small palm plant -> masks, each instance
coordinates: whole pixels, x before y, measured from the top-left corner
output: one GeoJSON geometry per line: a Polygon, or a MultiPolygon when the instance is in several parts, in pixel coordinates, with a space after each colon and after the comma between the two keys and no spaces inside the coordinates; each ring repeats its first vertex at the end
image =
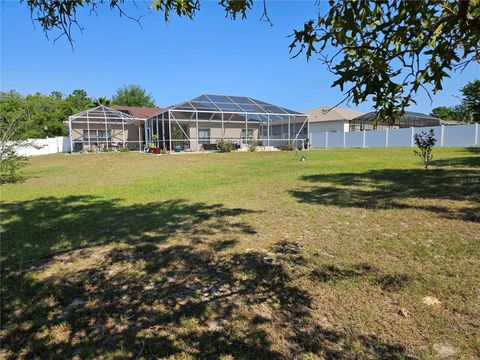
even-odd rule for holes
{"type": "Polygon", "coordinates": [[[428,133],[424,132],[418,133],[414,135],[414,139],[416,146],[417,144],[418,149],[414,150],[414,152],[417,156],[421,158],[424,164],[425,171],[427,171],[430,162],[433,157],[432,152],[434,146],[437,140],[436,141],[435,134],[432,128],[428,133]]]}
{"type": "Polygon", "coordinates": [[[111,105],[111,100],[104,96],[103,96],[96,99],[94,98],[91,99],[91,103],[90,106],[93,107],[97,107],[102,105],[108,107],[111,105]]]}

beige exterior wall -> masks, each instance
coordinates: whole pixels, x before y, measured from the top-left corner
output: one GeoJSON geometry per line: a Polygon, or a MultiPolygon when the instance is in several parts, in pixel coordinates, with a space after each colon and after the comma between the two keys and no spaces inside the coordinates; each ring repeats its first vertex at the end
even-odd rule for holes
{"type": "MultiPolygon", "coordinates": [[[[143,122],[137,122],[130,124],[118,124],[109,124],[108,127],[111,131],[111,139],[108,140],[108,147],[111,148],[122,147],[124,143],[128,147],[133,150],[138,150],[143,148],[143,143],[144,133],[143,122]]],[[[84,139],[84,131],[88,130],[92,131],[99,130],[104,133],[107,129],[104,123],[91,123],[87,124],[86,122],[72,122],[72,142],[83,142],[83,148],[88,150],[89,146],[95,148],[102,148],[107,146],[107,142],[104,140],[100,140],[96,141],[92,138],[89,145],[88,137],[84,139]]]]}
{"type": "MultiPolygon", "coordinates": [[[[233,141],[237,140],[244,141],[241,138],[242,132],[245,128],[245,124],[241,124],[237,123],[233,124],[225,123],[222,132],[222,127],[221,123],[205,123],[199,122],[198,126],[200,130],[201,129],[210,129],[210,143],[215,144],[219,139],[224,138],[233,141]]],[[[190,143],[191,149],[196,150],[197,148],[197,136],[196,123],[186,125],[188,132],[187,133],[191,139],[190,143]]],[[[248,129],[253,131],[253,138],[258,139],[259,135],[259,131],[258,124],[254,124],[248,123],[248,129]]]]}

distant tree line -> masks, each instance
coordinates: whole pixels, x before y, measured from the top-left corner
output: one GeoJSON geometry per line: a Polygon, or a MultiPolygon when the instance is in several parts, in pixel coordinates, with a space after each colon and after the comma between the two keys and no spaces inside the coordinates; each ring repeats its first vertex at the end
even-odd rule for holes
{"type": "Polygon", "coordinates": [[[461,103],[457,105],[449,107],[443,106],[434,108],[431,113],[431,115],[444,120],[448,120],[471,123],[472,122],[480,122],[480,80],[477,79],[468,83],[459,90],[462,94],[461,103]]]}
{"type": "Polygon", "coordinates": [[[154,107],[155,104],[151,96],[145,89],[138,85],[128,85],[117,89],[112,98],[102,97],[97,98],[89,97],[86,91],[81,89],[74,90],[71,94],[65,95],[58,91],[54,91],[47,95],[39,93],[23,95],[14,90],[0,92],[0,127],[6,127],[14,118],[16,130],[10,140],[20,140],[30,138],[41,138],[68,135],[68,130],[64,123],[70,116],[90,108],[101,105],[109,106],[114,105],[149,107],[154,107]]]}

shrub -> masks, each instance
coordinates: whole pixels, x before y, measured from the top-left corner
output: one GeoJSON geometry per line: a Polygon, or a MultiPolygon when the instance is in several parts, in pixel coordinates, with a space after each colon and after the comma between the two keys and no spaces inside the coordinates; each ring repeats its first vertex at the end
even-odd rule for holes
{"type": "Polygon", "coordinates": [[[163,155],[167,154],[167,149],[164,147],[160,149],[160,154],[165,154],[163,155]]]}
{"type": "Polygon", "coordinates": [[[235,145],[233,141],[222,139],[221,139],[217,141],[217,145],[220,151],[226,153],[235,150],[235,145]]]}
{"type": "Polygon", "coordinates": [[[415,134],[414,137],[415,142],[418,148],[417,150],[414,150],[414,153],[421,158],[424,164],[425,171],[427,171],[429,163],[433,157],[432,152],[433,147],[437,141],[435,137],[433,129],[429,129],[431,130],[427,133],[422,131],[420,134],[415,134]]]}
{"type": "MultiPolygon", "coordinates": [[[[9,103],[4,98],[5,93],[1,93],[0,112],[0,183],[13,182],[19,179],[17,172],[20,168],[26,165],[27,161],[26,157],[18,154],[17,150],[23,147],[31,146],[37,148],[34,142],[19,139],[18,134],[29,129],[32,124],[29,116],[24,117],[15,110],[12,114],[8,111],[9,103]]],[[[17,109],[14,105],[12,109],[17,109]]],[[[19,109],[18,111],[23,111],[23,109],[19,109]]]]}
{"type": "Polygon", "coordinates": [[[304,140],[303,144],[303,148],[306,150],[308,150],[310,147],[309,139],[308,138],[304,140]]]}
{"type": "Polygon", "coordinates": [[[17,173],[17,170],[26,165],[27,159],[25,156],[17,155],[15,148],[13,146],[11,147],[4,146],[0,155],[0,183],[15,182],[19,177],[17,173]]]}
{"type": "Polygon", "coordinates": [[[106,152],[111,152],[112,150],[113,149],[106,147],[108,148],[105,148],[101,151],[106,152]]]}
{"type": "Polygon", "coordinates": [[[290,144],[283,144],[280,146],[280,150],[285,151],[291,151],[295,150],[295,149],[294,145],[289,143],[290,144]]]}
{"type": "Polygon", "coordinates": [[[174,130],[173,130],[171,134],[172,144],[174,147],[178,146],[182,146],[183,142],[183,135],[184,135],[181,129],[177,128],[174,130]]]}
{"type": "Polygon", "coordinates": [[[249,150],[250,152],[254,152],[258,149],[256,148],[262,144],[260,142],[256,140],[252,140],[250,144],[249,145],[249,150]]]}
{"type": "Polygon", "coordinates": [[[123,147],[119,149],[119,151],[125,153],[130,151],[131,150],[127,147],[123,147]]]}

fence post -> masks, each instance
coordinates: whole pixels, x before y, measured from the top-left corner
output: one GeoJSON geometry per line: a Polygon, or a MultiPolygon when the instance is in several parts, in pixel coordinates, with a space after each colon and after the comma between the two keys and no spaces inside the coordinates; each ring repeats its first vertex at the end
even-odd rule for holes
{"type": "Polygon", "coordinates": [[[440,142],[440,147],[443,147],[444,141],[444,125],[441,125],[441,129],[440,142]]]}
{"type": "Polygon", "coordinates": [[[326,132],[325,135],[325,147],[327,150],[328,146],[328,132],[326,132]]]}
{"type": "Polygon", "coordinates": [[[389,130],[387,127],[385,134],[385,148],[388,148],[388,142],[389,130]]]}
{"type": "Polygon", "coordinates": [[[344,130],[343,135],[343,148],[346,148],[346,133],[344,130]]]}
{"type": "Polygon", "coordinates": [[[366,146],[366,131],[364,128],[363,132],[362,147],[363,148],[367,147],[366,146]]]}
{"type": "Polygon", "coordinates": [[[414,145],[414,139],[415,129],[413,126],[411,129],[411,145],[409,146],[413,147],[414,145]]]}
{"type": "Polygon", "coordinates": [[[474,142],[475,146],[478,146],[479,129],[479,125],[477,122],[475,125],[475,140],[474,142]]]}

